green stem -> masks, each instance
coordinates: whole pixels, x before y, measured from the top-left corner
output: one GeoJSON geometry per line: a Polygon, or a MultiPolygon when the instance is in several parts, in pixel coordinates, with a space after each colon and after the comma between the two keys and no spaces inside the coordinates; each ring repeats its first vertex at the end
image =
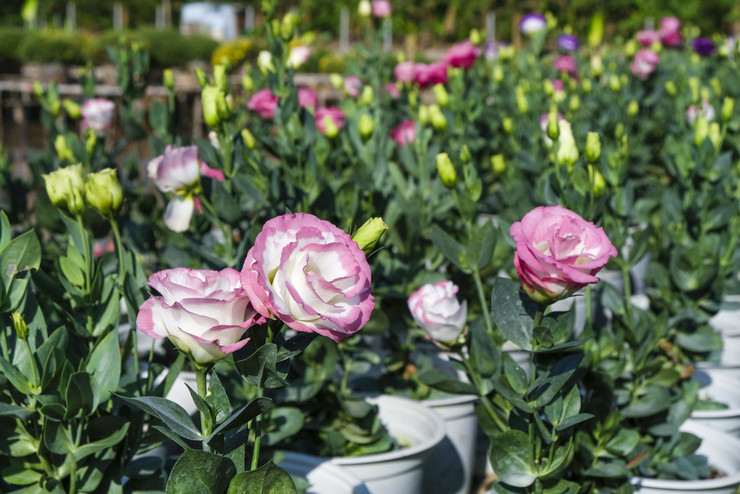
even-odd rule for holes
{"type": "MultiPolygon", "coordinates": [[[[254,419],[254,440],[252,456],[251,466],[250,470],[253,471],[259,468],[259,458],[261,446],[262,420],[261,414],[254,419]]],[[[263,395],[263,387],[261,381],[257,390],[257,398],[261,398],[263,395]]]]}
{"type": "Polygon", "coordinates": [[[508,427],[499,415],[490,399],[488,397],[482,385],[480,376],[460,349],[456,353],[463,363],[476,389],[482,404],[490,417],[496,424],[501,432],[508,430],[508,427]]]}
{"type": "Polygon", "coordinates": [[[627,318],[627,323],[632,325],[632,313],[631,290],[631,283],[629,271],[629,266],[627,263],[623,263],[621,268],[623,279],[624,289],[625,303],[625,307],[627,318]]]}
{"type": "MultiPolygon", "coordinates": [[[[36,365],[36,360],[34,354],[31,349],[30,345],[27,338],[22,338],[29,357],[32,375],[32,381],[34,388],[34,392],[38,387],[39,383],[38,372],[36,365]]],[[[33,398],[35,404],[35,395],[33,398]]]]}
{"type": "MultiPolygon", "coordinates": [[[[204,400],[205,400],[207,393],[207,374],[210,368],[211,367],[196,367],[196,382],[198,395],[204,400]]],[[[201,422],[201,433],[203,440],[202,446],[204,451],[210,451],[210,447],[207,443],[206,439],[211,433],[212,426],[210,417],[207,417],[201,410],[200,414],[201,422]]]]}
{"type": "Polygon", "coordinates": [[[585,292],[586,305],[585,312],[586,310],[585,319],[585,326],[586,330],[590,330],[592,326],[592,306],[591,308],[592,298],[591,285],[587,285],[585,292]]]}
{"type": "Polygon", "coordinates": [[[473,276],[481,305],[481,309],[484,317],[485,324],[489,334],[493,335],[494,331],[492,323],[490,316],[490,311],[487,303],[481,278],[479,273],[477,269],[473,269],[473,276]]]}

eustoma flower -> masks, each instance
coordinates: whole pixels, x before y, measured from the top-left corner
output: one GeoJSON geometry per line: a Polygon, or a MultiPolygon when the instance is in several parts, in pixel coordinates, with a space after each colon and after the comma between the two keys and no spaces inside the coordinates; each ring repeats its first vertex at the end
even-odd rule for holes
{"type": "Polygon", "coordinates": [[[630,65],[631,72],[639,78],[646,79],[655,71],[660,59],[659,55],[653,51],[648,49],[642,49],[636,53],[630,65]]]}
{"type": "Polygon", "coordinates": [[[414,67],[414,81],[421,87],[425,87],[432,86],[436,84],[442,84],[446,83],[448,79],[447,68],[447,64],[444,62],[436,62],[429,64],[417,63],[414,67]]]}
{"type": "Polygon", "coordinates": [[[221,271],[200,270],[177,268],[158,272],[151,275],[147,284],[160,294],[153,295],[142,304],[136,319],[137,328],[153,338],[167,338],[179,349],[188,355],[198,366],[203,366],[239,349],[247,343],[249,339],[241,339],[248,328],[253,324],[262,322],[250,302],[249,298],[241,286],[240,273],[233,269],[227,268],[221,271]]]}
{"type": "Polygon", "coordinates": [[[115,108],[115,104],[107,99],[97,98],[85,100],[81,108],[82,122],[82,128],[85,129],[89,128],[97,133],[105,131],[112,126],[115,108]]]}
{"type": "Polygon", "coordinates": [[[279,216],[267,221],[248,254],[241,274],[242,284],[257,312],[267,318],[276,317],[296,331],[317,333],[338,342],[360,330],[367,322],[374,307],[374,299],[371,293],[371,272],[364,253],[349,235],[332,224],[309,214],[297,213],[279,216]]]}
{"type": "Polygon", "coordinates": [[[466,40],[452,46],[444,55],[444,61],[451,67],[460,67],[466,69],[470,68],[481,54],[481,50],[470,41],[466,40]]]}
{"type": "Polygon", "coordinates": [[[459,302],[456,296],[460,288],[450,281],[442,281],[435,284],[425,284],[408,298],[408,306],[414,319],[427,333],[432,340],[447,346],[453,346],[463,331],[467,320],[467,301],[459,302]]]}
{"type": "Polygon", "coordinates": [[[393,140],[401,147],[411,144],[415,140],[416,134],[415,124],[413,120],[405,120],[391,130],[390,135],[393,140]]]}
{"type": "Polygon", "coordinates": [[[147,169],[149,178],[153,180],[158,189],[164,193],[173,195],[165,210],[164,221],[166,226],[174,231],[181,232],[187,230],[195,207],[195,201],[194,196],[201,192],[200,176],[203,175],[220,181],[224,181],[224,175],[220,170],[212,169],[199,159],[197,145],[175,148],[167,146],[165,154],[151,160],[148,164],[147,169]]]}
{"type": "Polygon", "coordinates": [[[257,112],[260,118],[265,119],[272,119],[279,100],[277,96],[273,95],[269,89],[262,89],[253,94],[247,104],[247,109],[257,112]]]}
{"type": "Polygon", "coordinates": [[[523,17],[520,23],[520,30],[523,34],[527,35],[531,35],[539,32],[543,30],[547,27],[547,23],[546,19],[542,14],[536,13],[530,13],[523,17]]]}
{"type": "Polygon", "coordinates": [[[516,243],[516,249],[514,261],[522,287],[533,300],[542,303],[549,303],[566,297],[589,284],[600,281],[595,275],[604,267],[610,258],[617,256],[617,251],[602,229],[585,220],[575,213],[560,206],[536,207],[525,215],[520,222],[513,223],[509,231],[516,243]]]}
{"type": "Polygon", "coordinates": [[[320,107],[316,109],[316,125],[321,133],[330,137],[333,137],[344,125],[345,114],[341,109],[334,107],[320,107]]]}
{"type": "Polygon", "coordinates": [[[391,3],[387,0],[373,0],[371,3],[371,10],[374,17],[378,18],[382,18],[390,16],[392,12],[392,8],[391,3]]]}
{"type": "Polygon", "coordinates": [[[666,17],[661,19],[659,32],[660,40],[665,46],[677,46],[681,41],[680,27],[681,23],[679,19],[671,16],[672,17],[666,17]]]}

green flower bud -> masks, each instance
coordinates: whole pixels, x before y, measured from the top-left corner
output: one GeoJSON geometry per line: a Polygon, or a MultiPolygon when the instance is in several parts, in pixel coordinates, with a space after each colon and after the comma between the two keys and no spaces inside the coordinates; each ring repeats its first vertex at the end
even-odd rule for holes
{"type": "Polygon", "coordinates": [[[620,90],[621,88],[621,84],[619,78],[616,74],[612,74],[609,78],[609,86],[611,90],[615,91],[615,92],[620,90]]]}
{"type": "Polygon", "coordinates": [[[528,101],[522,87],[518,86],[515,92],[515,98],[518,109],[520,113],[524,114],[528,112],[529,108],[528,101]]]}
{"type": "Polygon", "coordinates": [[[701,87],[700,92],[700,96],[702,101],[707,100],[709,100],[710,96],[709,89],[705,87],[701,87]]]}
{"type": "Polygon", "coordinates": [[[511,134],[513,131],[513,121],[511,118],[507,117],[502,120],[502,126],[504,130],[507,134],[511,134]]]}
{"type": "Polygon", "coordinates": [[[710,79],[710,84],[716,96],[720,96],[722,94],[722,90],[720,82],[718,78],[714,77],[710,79]]]}
{"type": "Polygon", "coordinates": [[[250,149],[254,149],[256,145],[256,141],[254,135],[246,128],[241,131],[242,140],[249,150],[250,149]]]}
{"type": "Polygon", "coordinates": [[[619,122],[616,127],[615,130],[615,139],[619,140],[620,139],[621,139],[624,134],[624,127],[623,123],[619,122]]]}
{"type": "Polygon", "coordinates": [[[69,99],[65,99],[61,102],[64,108],[69,117],[76,120],[81,117],[81,106],[77,103],[69,99]]]}
{"type": "Polygon", "coordinates": [[[360,17],[362,17],[366,18],[370,16],[372,11],[371,6],[371,4],[369,0],[361,0],[358,6],[358,13],[360,17]]]}
{"type": "Polygon", "coordinates": [[[602,75],[604,70],[603,61],[601,57],[596,55],[591,58],[590,65],[592,77],[598,77],[602,75]]]}
{"type": "Polygon", "coordinates": [[[447,188],[451,189],[455,187],[457,182],[457,177],[455,169],[447,153],[439,153],[436,157],[436,163],[439,176],[442,182],[447,188]]]}
{"type": "Polygon", "coordinates": [[[219,64],[213,66],[213,76],[214,86],[219,89],[225,94],[228,94],[229,90],[229,85],[228,78],[225,65],[219,64]]]}
{"type": "Polygon", "coordinates": [[[324,127],[325,131],[325,135],[330,138],[333,138],[337,136],[339,132],[339,129],[334,121],[331,117],[327,115],[323,119],[324,127]]]}
{"type": "Polygon", "coordinates": [[[555,93],[553,82],[549,79],[545,79],[543,82],[543,91],[547,96],[551,96],[555,93]]]}
{"type": "Polygon", "coordinates": [[[604,178],[602,174],[593,166],[589,163],[588,168],[589,178],[593,188],[592,190],[594,195],[598,196],[602,195],[606,188],[606,183],[604,178]]]}
{"type": "Polygon", "coordinates": [[[294,12],[289,12],[283,17],[281,25],[280,32],[281,36],[284,41],[289,41],[293,36],[295,28],[298,23],[298,17],[294,12]]]}
{"type": "Polygon", "coordinates": [[[61,109],[61,102],[57,99],[55,99],[55,100],[51,102],[50,107],[49,109],[52,115],[56,117],[59,116],[61,109]]]}
{"type": "Polygon", "coordinates": [[[722,138],[719,123],[713,122],[709,125],[708,136],[717,151],[720,149],[722,142],[722,138]]]}
{"type": "Polygon", "coordinates": [[[570,123],[565,120],[561,120],[559,123],[559,127],[560,135],[558,139],[557,162],[561,165],[567,164],[570,171],[580,156],[577,148],[570,124],[570,123]]]}
{"type": "Polygon", "coordinates": [[[422,125],[426,125],[428,123],[430,119],[429,108],[427,105],[420,105],[419,108],[418,112],[419,120],[422,125]]]}
{"type": "Polygon", "coordinates": [[[251,76],[247,75],[244,75],[241,80],[242,88],[247,92],[251,92],[254,88],[254,82],[251,76]]]}
{"type": "Polygon", "coordinates": [[[591,79],[587,78],[586,78],[582,81],[581,85],[582,89],[583,89],[584,93],[590,93],[592,89],[592,84],[591,79]]]}
{"type": "Polygon", "coordinates": [[[491,162],[493,169],[495,175],[499,176],[506,172],[506,165],[502,154],[498,154],[491,157],[491,162]]]}
{"type": "Polygon", "coordinates": [[[55,149],[58,159],[63,162],[71,163],[75,161],[74,155],[67,145],[66,137],[60,133],[55,139],[54,144],[55,149]]]}
{"type": "Polygon", "coordinates": [[[629,102],[627,109],[627,114],[631,117],[633,117],[637,115],[639,111],[639,105],[637,101],[633,100],[629,102]]]}
{"type": "Polygon", "coordinates": [[[725,121],[729,121],[732,117],[734,113],[734,108],[735,102],[733,98],[729,97],[725,97],[723,101],[721,112],[722,118],[725,121]]]}
{"type": "Polygon", "coordinates": [[[374,129],[375,123],[373,119],[367,114],[362,114],[359,119],[358,126],[360,134],[363,138],[368,139],[372,134],[374,129]]]}
{"type": "Polygon", "coordinates": [[[207,75],[203,69],[199,67],[196,67],[195,70],[196,78],[201,88],[203,89],[210,85],[209,80],[207,75]]]}
{"type": "Polygon", "coordinates": [[[447,120],[445,116],[438,105],[429,105],[429,114],[432,125],[435,129],[440,130],[445,130],[447,126],[447,120]]]}
{"type": "Polygon", "coordinates": [[[552,111],[548,113],[547,135],[550,139],[554,141],[558,140],[560,133],[559,125],[558,116],[556,111],[552,111]]]}
{"type": "Polygon", "coordinates": [[[601,145],[599,136],[598,132],[588,132],[587,137],[585,153],[586,157],[588,163],[597,163],[601,156],[601,145]]]}
{"type": "Polygon", "coordinates": [[[704,141],[708,136],[709,131],[709,127],[708,123],[706,119],[702,114],[696,118],[695,125],[695,144],[700,147],[704,141]]]}
{"type": "Polygon", "coordinates": [[[12,311],[12,317],[13,325],[17,335],[20,339],[25,341],[28,337],[28,333],[29,333],[27,325],[21,313],[17,311],[12,311]]]}
{"type": "Polygon", "coordinates": [[[218,88],[211,86],[207,86],[202,91],[202,106],[204,119],[208,126],[214,129],[218,127],[221,121],[221,118],[218,106],[223,93],[218,88]]]}
{"type": "Polygon", "coordinates": [[[88,155],[93,155],[94,153],[97,142],[97,136],[95,132],[88,128],[85,138],[85,147],[88,155]]]}
{"type": "Polygon", "coordinates": [[[368,254],[373,250],[384,233],[388,228],[381,217],[374,217],[369,219],[356,231],[352,237],[352,240],[356,242],[365,253],[368,254]]]}
{"type": "Polygon", "coordinates": [[[167,90],[172,91],[174,90],[174,77],[172,69],[165,69],[163,72],[163,85],[167,90]]]}
{"type": "Polygon", "coordinates": [[[467,145],[468,144],[463,144],[463,145],[460,152],[460,159],[462,163],[466,164],[471,162],[472,161],[472,157],[469,149],[467,145]]]}
{"type": "Polygon", "coordinates": [[[120,208],[123,198],[123,194],[121,186],[117,177],[117,171],[112,168],[107,168],[95,173],[88,174],[85,181],[85,198],[90,205],[105,216],[109,216],[120,208]]]}
{"type": "Polygon", "coordinates": [[[697,76],[693,76],[688,79],[688,83],[691,91],[692,102],[699,102],[699,88],[700,82],[697,76]]]}
{"type": "Polygon", "coordinates": [[[44,91],[43,87],[41,83],[37,81],[34,81],[33,86],[33,91],[36,96],[40,99],[44,96],[44,91]]]}
{"type": "Polygon", "coordinates": [[[330,82],[333,87],[337,89],[343,89],[344,85],[344,80],[342,76],[340,74],[336,73],[332,73],[330,76],[330,82]]]}
{"type": "Polygon", "coordinates": [[[660,41],[655,41],[657,42],[652,43],[650,47],[651,50],[657,53],[661,53],[663,45],[662,44],[660,41]]]}
{"type": "Polygon", "coordinates": [[[621,87],[627,86],[629,82],[629,78],[626,74],[622,74],[619,78],[621,87]]]}
{"type": "Polygon", "coordinates": [[[597,13],[592,16],[589,28],[588,39],[588,44],[592,47],[596,47],[600,45],[603,38],[604,30],[604,19],[603,14],[597,13]]]}
{"type": "Polygon", "coordinates": [[[363,88],[361,93],[358,99],[358,101],[361,105],[368,106],[372,104],[374,95],[373,88],[369,85],[365,85],[363,88]]]}
{"type": "Polygon", "coordinates": [[[639,47],[638,42],[634,39],[630,39],[625,43],[624,48],[624,52],[626,57],[631,58],[635,55],[639,47]]]}
{"type": "Polygon", "coordinates": [[[504,73],[502,67],[499,65],[495,65],[493,69],[492,76],[494,81],[498,83],[502,82],[504,78],[504,73]]]}
{"type": "Polygon", "coordinates": [[[665,83],[665,88],[667,93],[672,97],[674,97],[677,93],[677,89],[673,81],[670,80],[665,83]]]}
{"type": "Polygon", "coordinates": [[[433,85],[433,92],[435,96],[437,103],[442,107],[448,106],[449,102],[449,96],[444,85],[440,83],[433,85]]]}
{"type": "Polygon", "coordinates": [[[508,46],[499,47],[499,58],[502,60],[509,60],[511,59],[515,56],[516,52],[514,47],[510,45],[506,45],[508,46]]]}
{"type": "Polygon", "coordinates": [[[477,29],[472,29],[470,33],[469,39],[472,44],[474,45],[478,45],[482,43],[483,39],[481,34],[479,30],[477,29]]]}
{"type": "Polygon", "coordinates": [[[571,96],[569,103],[569,108],[572,112],[576,112],[579,109],[580,105],[580,101],[579,96],[575,94],[571,96]]]}

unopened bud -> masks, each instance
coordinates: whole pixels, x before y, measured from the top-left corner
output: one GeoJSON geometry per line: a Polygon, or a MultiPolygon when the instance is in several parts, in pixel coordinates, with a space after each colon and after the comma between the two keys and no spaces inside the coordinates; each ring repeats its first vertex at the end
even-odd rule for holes
{"type": "Polygon", "coordinates": [[[359,104],[366,106],[372,105],[374,95],[374,91],[370,85],[364,85],[359,98],[358,99],[359,104]]]}
{"type": "Polygon", "coordinates": [[[270,72],[275,72],[275,68],[272,62],[272,55],[269,51],[263,50],[258,54],[257,63],[258,67],[261,72],[265,75],[270,72]]]}
{"type": "Polygon", "coordinates": [[[361,0],[358,6],[358,13],[360,17],[364,17],[366,18],[370,16],[372,12],[370,0],[361,0]]]}
{"type": "Polygon", "coordinates": [[[61,102],[64,108],[69,117],[76,120],[81,117],[81,106],[77,103],[69,99],[65,99],[61,102]]]}
{"type": "Polygon", "coordinates": [[[548,115],[547,134],[551,140],[556,141],[559,137],[560,133],[558,116],[555,111],[551,111],[548,115]]]}
{"type": "Polygon", "coordinates": [[[491,157],[491,162],[493,170],[495,175],[499,176],[503,174],[506,170],[506,165],[502,154],[498,154],[491,157]]]}
{"type": "Polygon", "coordinates": [[[666,91],[669,95],[669,96],[674,97],[677,93],[677,89],[674,82],[670,80],[665,83],[665,87],[666,91]]]}
{"type": "Polygon", "coordinates": [[[468,144],[463,144],[463,145],[460,152],[460,159],[463,164],[469,163],[472,161],[472,157],[469,149],[467,145],[468,144]]]}
{"type": "Polygon", "coordinates": [[[709,127],[708,123],[706,119],[703,115],[699,115],[696,119],[695,124],[695,144],[700,147],[704,141],[708,136],[709,131],[709,127]]]}
{"type": "Polygon", "coordinates": [[[589,164],[588,169],[589,176],[592,186],[592,190],[594,195],[598,196],[602,195],[606,188],[606,183],[603,175],[599,172],[597,168],[589,164]]]}
{"type": "Polygon", "coordinates": [[[581,84],[582,90],[583,88],[584,93],[590,93],[592,89],[592,84],[591,79],[587,78],[584,78],[581,84]]]}
{"type": "Polygon", "coordinates": [[[222,93],[218,88],[211,86],[207,86],[202,91],[202,98],[203,117],[208,126],[214,129],[218,127],[221,121],[220,113],[218,106],[218,102],[222,93]]]}
{"type": "Polygon", "coordinates": [[[451,189],[455,187],[457,182],[457,177],[455,169],[447,153],[439,153],[436,158],[436,163],[439,176],[442,182],[446,187],[451,189]]]}
{"type": "Polygon", "coordinates": [[[497,64],[497,65],[494,66],[492,74],[493,80],[498,83],[502,82],[504,78],[504,74],[503,70],[501,66],[497,64]]]}
{"type": "Polygon", "coordinates": [[[123,197],[122,189],[118,179],[116,170],[112,168],[107,168],[95,173],[88,174],[85,181],[85,197],[87,201],[91,206],[99,211],[102,215],[107,216],[115,212],[120,208],[123,197]]]}
{"type": "Polygon", "coordinates": [[[576,112],[580,107],[580,101],[579,96],[575,94],[571,96],[569,103],[569,108],[572,112],[576,112]]]}
{"type": "Polygon", "coordinates": [[[626,56],[626,57],[631,58],[635,55],[638,49],[638,44],[636,40],[632,39],[629,39],[624,45],[624,52],[626,56]]]}
{"type": "Polygon", "coordinates": [[[228,94],[229,90],[229,85],[228,78],[225,65],[221,64],[213,65],[213,76],[214,86],[219,89],[225,94],[228,94]]]}
{"type": "Polygon", "coordinates": [[[241,80],[242,88],[247,92],[251,92],[254,88],[254,81],[252,77],[248,75],[244,75],[241,80]]]}
{"type": "Polygon", "coordinates": [[[360,134],[363,138],[368,139],[372,134],[374,129],[375,123],[373,119],[367,114],[363,114],[359,119],[358,126],[360,134]]]}
{"type": "Polygon", "coordinates": [[[42,98],[44,95],[44,91],[43,87],[40,82],[36,81],[33,84],[33,91],[35,95],[39,98],[42,98]]]}
{"type": "Polygon", "coordinates": [[[560,134],[558,141],[557,160],[560,165],[567,164],[570,171],[579,157],[579,152],[577,148],[570,124],[570,123],[565,120],[560,120],[558,123],[560,134]]]}
{"type": "Polygon", "coordinates": [[[713,123],[709,124],[708,136],[710,140],[714,146],[716,150],[720,149],[722,142],[722,138],[719,123],[715,122],[711,122],[713,123]]]}
{"type": "Polygon", "coordinates": [[[472,29],[470,33],[469,39],[472,44],[474,45],[478,45],[482,43],[483,39],[481,34],[479,30],[477,29],[472,29]]]}
{"type": "Polygon", "coordinates": [[[637,101],[633,100],[629,102],[627,109],[627,114],[631,117],[633,117],[637,115],[639,111],[639,105],[637,101]]]}
{"type": "Polygon", "coordinates": [[[344,87],[344,79],[340,74],[336,73],[332,73],[330,76],[330,82],[333,87],[337,89],[343,89],[344,87]]]}
{"type": "Polygon", "coordinates": [[[444,85],[440,83],[433,85],[433,92],[435,96],[437,103],[442,107],[448,106],[449,102],[449,96],[444,85]]]}
{"type": "Polygon", "coordinates": [[[619,78],[616,74],[612,74],[609,78],[609,86],[611,90],[615,91],[615,92],[620,90],[621,88],[621,84],[619,78]]]}
{"type": "Polygon", "coordinates": [[[241,131],[242,140],[248,149],[254,149],[256,145],[256,141],[254,135],[246,128],[241,131]]]}
{"type": "Polygon", "coordinates": [[[174,90],[174,77],[172,69],[165,69],[163,72],[163,85],[167,90],[172,91],[174,90]]]}
{"type": "Polygon", "coordinates": [[[590,65],[591,70],[591,74],[595,77],[602,75],[604,70],[603,62],[601,57],[597,55],[592,57],[590,65]]]}
{"type": "Polygon", "coordinates": [[[381,217],[375,217],[367,220],[354,234],[352,238],[367,255],[373,250],[384,233],[388,228],[381,217]]]}
{"type": "Polygon", "coordinates": [[[208,77],[204,70],[200,67],[196,67],[195,70],[196,78],[198,82],[201,89],[203,89],[210,85],[209,82],[208,77]]]}
{"type": "Polygon", "coordinates": [[[86,133],[85,140],[85,144],[86,152],[91,156],[93,155],[97,144],[97,136],[95,132],[90,129],[86,133]]]}
{"type": "Polygon", "coordinates": [[[435,129],[440,130],[445,130],[447,126],[447,120],[445,116],[438,105],[429,105],[429,114],[432,125],[435,129]]]}
{"type": "Polygon", "coordinates": [[[721,112],[722,118],[725,121],[729,121],[732,117],[734,113],[734,108],[735,102],[733,98],[729,97],[725,97],[723,101],[721,112]]]}
{"type": "Polygon", "coordinates": [[[529,108],[528,101],[522,87],[518,86],[515,92],[515,98],[518,109],[520,113],[524,114],[528,112],[529,108]]]}
{"type": "Polygon", "coordinates": [[[623,123],[619,122],[616,127],[615,130],[615,138],[616,140],[620,140],[624,134],[624,127],[623,123]]]}
{"type": "Polygon", "coordinates": [[[429,113],[429,109],[427,105],[420,105],[419,108],[418,113],[419,117],[419,121],[422,125],[426,125],[429,121],[430,117],[429,113]]]}
{"type": "Polygon", "coordinates": [[[338,127],[331,116],[328,115],[323,118],[323,120],[325,135],[330,138],[333,138],[337,136],[339,132],[339,128],[338,127]]]}
{"type": "Polygon", "coordinates": [[[549,79],[545,79],[543,82],[543,91],[547,96],[551,96],[553,95],[555,90],[552,81],[549,79]]]}
{"type": "Polygon", "coordinates": [[[66,137],[62,134],[60,134],[55,137],[54,145],[57,156],[60,161],[64,162],[71,163],[75,161],[74,155],[67,145],[66,137]]]}
{"type": "Polygon", "coordinates": [[[692,102],[699,102],[699,90],[700,80],[695,76],[691,76],[693,77],[689,77],[688,82],[691,92],[692,102]]]}
{"type": "Polygon", "coordinates": [[[597,163],[601,156],[601,144],[598,132],[588,132],[587,136],[585,154],[588,163],[597,163]]]}
{"type": "Polygon", "coordinates": [[[511,134],[513,131],[513,120],[509,117],[507,117],[502,120],[502,126],[504,130],[507,134],[511,134]]]}
{"type": "Polygon", "coordinates": [[[710,84],[716,96],[720,96],[722,94],[722,90],[720,82],[718,78],[714,77],[710,79],[710,84]]]}
{"type": "Polygon", "coordinates": [[[20,339],[25,341],[28,337],[28,333],[29,333],[27,325],[21,313],[17,311],[13,311],[12,316],[13,325],[17,335],[20,339]]]}
{"type": "Polygon", "coordinates": [[[58,99],[54,99],[56,100],[51,101],[50,105],[49,110],[52,115],[56,117],[59,116],[61,109],[61,103],[58,99]]]}
{"type": "Polygon", "coordinates": [[[281,36],[284,41],[289,41],[293,36],[295,28],[298,22],[298,18],[296,14],[292,12],[289,12],[283,17],[281,25],[280,32],[281,36]]]}

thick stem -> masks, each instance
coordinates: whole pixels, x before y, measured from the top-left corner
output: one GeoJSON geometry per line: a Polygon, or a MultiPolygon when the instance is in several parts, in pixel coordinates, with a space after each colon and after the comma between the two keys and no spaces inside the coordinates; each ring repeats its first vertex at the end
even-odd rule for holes
{"type": "MultiPolygon", "coordinates": [[[[202,368],[198,367],[196,369],[196,382],[198,395],[204,400],[205,400],[207,393],[207,374],[210,368],[206,367],[202,368]]],[[[201,410],[200,414],[201,422],[201,435],[203,438],[203,442],[202,446],[204,451],[210,451],[210,446],[207,444],[206,439],[211,433],[211,418],[206,416],[201,410]]]]}
{"type": "MultiPolygon", "coordinates": [[[[262,420],[261,414],[254,419],[254,442],[253,446],[251,466],[250,470],[253,471],[259,468],[259,458],[261,446],[262,420]]],[[[261,381],[257,390],[257,398],[261,398],[263,395],[263,387],[261,381]]]]}

